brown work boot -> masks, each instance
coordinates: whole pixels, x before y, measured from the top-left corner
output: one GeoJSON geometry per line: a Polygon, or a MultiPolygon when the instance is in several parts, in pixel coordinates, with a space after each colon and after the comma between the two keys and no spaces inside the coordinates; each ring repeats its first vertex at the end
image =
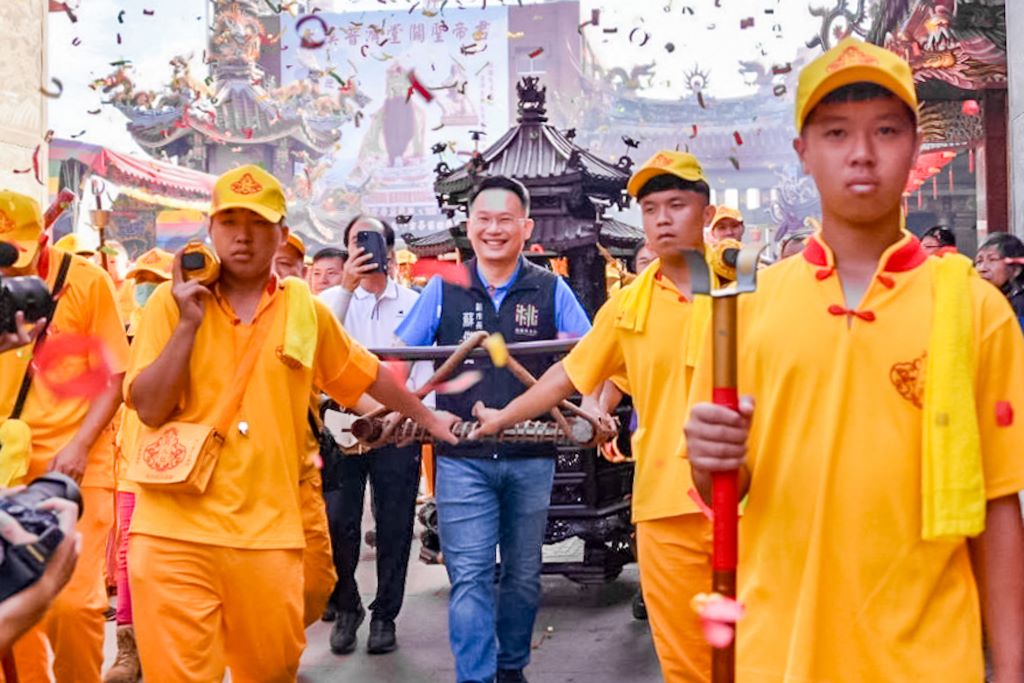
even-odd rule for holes
{"type": "Polygon", "coordinates": [[[114,664],[106,673],[103,678],[103,683],[137,683],[141,677],[141,667],[132,625],[117,626],[117,656],[114,664]]]}

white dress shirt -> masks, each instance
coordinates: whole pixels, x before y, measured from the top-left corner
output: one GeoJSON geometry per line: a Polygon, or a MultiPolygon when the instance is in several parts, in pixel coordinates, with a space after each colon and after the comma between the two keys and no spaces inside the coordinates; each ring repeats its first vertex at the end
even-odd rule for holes
{"type": "MultiPolygon", "coordinates": [[[[396,329],[412,308],[419,296],[417,292],[388,278],[384,291],[378,297],[359,286],[352,295],[342,324],[348,334],[366,348],[383,348],[404,346],[395,334],[396,329]]],[[[427,382],[434,371],[433,364],[427,361],[412,363],[407,384],[409,390],[414,391],[427,382]]],[[[338,307],[346,293],[339,284],[320,293],[321,300],[337,315],[338,307]]],[[[432,393],[425,402],[432,407],[433,399],[432,393]]]]}

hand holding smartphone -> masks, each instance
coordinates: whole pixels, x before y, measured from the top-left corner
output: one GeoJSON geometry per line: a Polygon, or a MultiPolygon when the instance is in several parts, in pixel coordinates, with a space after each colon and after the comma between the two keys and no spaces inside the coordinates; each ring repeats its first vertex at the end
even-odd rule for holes
{"type": "Polygon", "coordinates": [[[361,247],[365,253],[369,253],[373,256],[368,262],[377,266],[375,270],[370,272],[377,272],[386,273],[388,260],[387,255],[387,248],[384,237],[381,233],[373,231],[359,231],[356,236],[357,246],[361,247]]]}

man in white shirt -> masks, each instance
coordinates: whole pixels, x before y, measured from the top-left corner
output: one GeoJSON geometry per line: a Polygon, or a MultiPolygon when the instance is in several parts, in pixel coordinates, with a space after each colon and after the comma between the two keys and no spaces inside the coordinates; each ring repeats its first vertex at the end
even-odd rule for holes
{"type": "MultiPolygon", "coordinates": [[[[338,581],[330,602],[337,614],[330,636],[330,647],[335,654],[347,654],[356,648],[356,632],[366,616],[354,576],[360,553],[361,525],[366,484],[369,479],[376,522],[377,578],[376,600],[368,606],[372,614],[367,650],[372,654],[392,652],[397,646],[394,621],[401,607],[412,540],[415,505],[420,479],[420,445],[405,447],[384,446],[363,454],[344,457],[339,464],[337,481],[324,483],[338,581]]],[[[367,216],[356,216],[345,229],[344,238],[350,255],[344,269],[342,284],[326,290],[319,295],[342,322],[348,334],[369,349],[399,345],[394,332],[420,295],[388,276],[394,255],[394,231],[386,222],[367,216]],[[376,263],[373,254],[363,249],[358,236],[360,232],[377,233],[383,237],[387,264],[376,263]]],[[[393,371],[408,375],[408,385],[412,391],[424,384],[433,372],[429,361],[411,364],[391,364],[393,371]]],[[[357,410],[364,412],[376,406],[360,403],[357,410]]]]}

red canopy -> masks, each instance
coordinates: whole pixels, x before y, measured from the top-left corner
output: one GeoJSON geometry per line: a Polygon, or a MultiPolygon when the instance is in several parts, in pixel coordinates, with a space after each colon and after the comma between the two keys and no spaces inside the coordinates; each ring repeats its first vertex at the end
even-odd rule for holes
{"type": "Polygon", "coordinates": [[[173,206],[185,203],[191,205],[210,201],[215,180],[215,176],[166,162],[133,157],[96,145],[70,140],[56,139],[50,142],[49,155],[51,163],[74,159],[85,165],[91,173],[115,183],[131,194],[143,195],[155,202],[173,206]]]}

